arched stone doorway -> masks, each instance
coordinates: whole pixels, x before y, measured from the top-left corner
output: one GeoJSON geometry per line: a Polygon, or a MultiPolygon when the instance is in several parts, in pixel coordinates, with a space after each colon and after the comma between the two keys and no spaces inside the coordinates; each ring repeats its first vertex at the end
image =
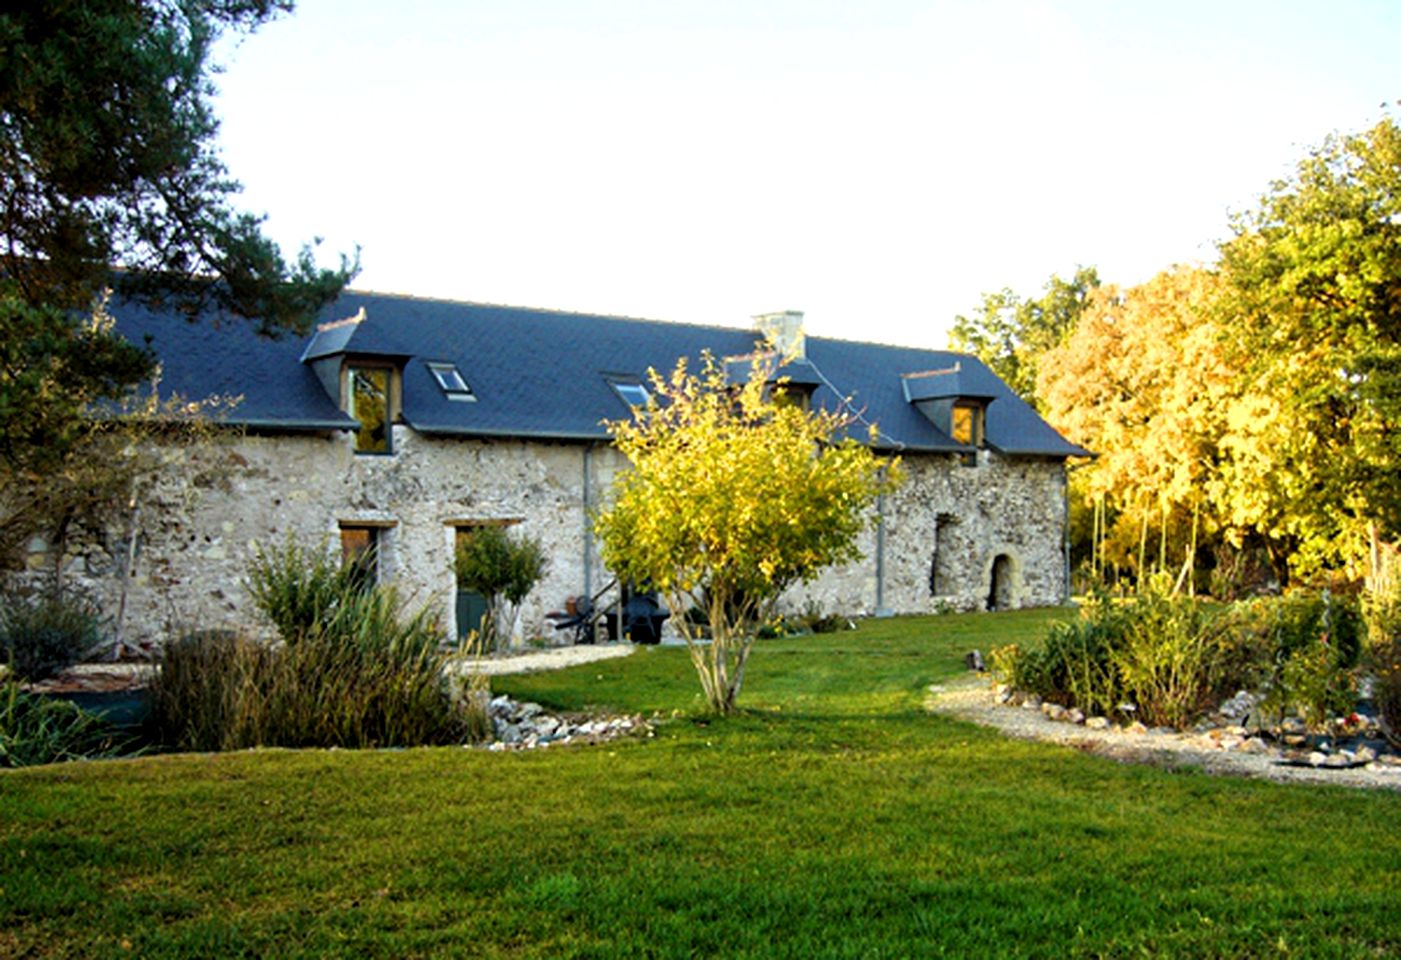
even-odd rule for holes
{"type": "Polygon", "coordinates": [[[989,575],[989,587],[985,608],[990,611],[1010,610],[1014,607],[1019,585],[1020,574],[1019,565],[1014,557],[1007,553],[1001,553],[994,556],[989,575]]]}

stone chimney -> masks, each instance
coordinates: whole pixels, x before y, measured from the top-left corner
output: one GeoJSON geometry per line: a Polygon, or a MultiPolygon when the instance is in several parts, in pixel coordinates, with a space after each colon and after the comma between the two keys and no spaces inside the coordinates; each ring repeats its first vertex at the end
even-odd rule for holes
{"type": "Polygon", "coordinates": [[[791,310],[757,315],[753,317],[755,329],[762,334],[767,341],[769,347],[778,353],[784,361],[796,359],[805,359],[805,335],[803,329],[803,312],[791,310]]]}

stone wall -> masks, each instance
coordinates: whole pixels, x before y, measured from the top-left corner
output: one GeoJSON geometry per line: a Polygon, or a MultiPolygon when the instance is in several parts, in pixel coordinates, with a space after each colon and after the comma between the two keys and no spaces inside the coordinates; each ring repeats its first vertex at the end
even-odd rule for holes
{"type": "MultiPolygon", "coordinates": [[[[521,606],[514,635],[557,639],[543,614],[563,607],[566,596],[598,592],[609,580],[587,526],[588,513],[601,502],[622,459],[607,445],[516,440],[427,438],[398,425],[390,456],[355,455],[349,434],[252,436],[211,443],[176,454],[161,480],[143,495],[136,513],[113,518],[103,530],[72,536],[64,560],[65,579],[91,592],[114,620],[126,585],[123,640],[151,645],[194,628],[259,628],[242,580],[246,566],[260,545],[280,545],[288,538],[338,554],[343,524],[371,526],[381,543],[381,578],[396,582],[410,601],[442,610],[445,629],[456,633],[452,552],[458,526],[505,521],[542,542],[551,563],[543,581],[521,606]]],[[[1056,461],[1006,460],[985,452],[973,468],[952,457],[906,456],[906,483],[881,503],[882,525],[862,535],[863,561],[830,571],[785,597],[785,608],[857,615],[983,608],[994,591],[1001,606],[1058,604],[1063,598],[1063,466],[1056,461]]],[[[31,571],[20,578],[34,586],[55,564],[47,544],[31,546],[31,571]]]]}
{"type": "Polygon", "coordinates": [[[1054,605],[1065,601],[1064,532],[1064,466],[1059,460],[1005,459],[984,450],[974,466],[964,466],[957,456],[914,455],[902,457],[906,481],[880,504],[881,529],[869,531],[862,539],[863,561],[825,572],[818,580],[785,596],[785,607],[796,611],[813,602],[827,612],[848,614],[913,613],[986,609],[992,592],[995,566],[1003,585],[995,605],[1001,608],[1054,605]]]}

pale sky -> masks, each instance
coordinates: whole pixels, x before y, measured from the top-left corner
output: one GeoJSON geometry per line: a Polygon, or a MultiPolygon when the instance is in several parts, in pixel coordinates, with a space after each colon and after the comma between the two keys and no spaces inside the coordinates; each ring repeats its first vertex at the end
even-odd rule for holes
{"type": "Polygon", "coordinates": [[[289,255],[319,235],[323,262],[360,244],[363,267],[356,288],[454,299],[738,326],[758,312],[805,310],[809,333],[940,348],[952,319],[1004,285],[1034,295],[1050,275],[1096,264],[1105,280],[1131,285],[1177,262],[1210,260],[1230,221],[1330,132],[1365,130],[1401,95],[1401,3],[1394,0],[1232,0],[987,2],[642,0],[300,0],[296,12],[218,51],[222,157],[244,187],[241,208],[270,215],[267,229],[289,255]]]}

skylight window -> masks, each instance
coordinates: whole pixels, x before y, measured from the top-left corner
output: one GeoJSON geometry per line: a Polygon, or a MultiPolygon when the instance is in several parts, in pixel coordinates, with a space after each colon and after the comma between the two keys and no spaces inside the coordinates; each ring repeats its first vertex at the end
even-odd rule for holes
{"type": "Polygon", "coordinates": [[[454,364],[450,363],[428,363],[427,366],[439,386],[447,397],[452,400],[474,401],[475,397],[471,389],[454,364]]]}
{"type": "Polygon", "coordinates": [[[612,386],[623,401],[632,407],[644,407],[649,403],[650,395],[645,386],[640,383],[612,381],[612,386]]]}

